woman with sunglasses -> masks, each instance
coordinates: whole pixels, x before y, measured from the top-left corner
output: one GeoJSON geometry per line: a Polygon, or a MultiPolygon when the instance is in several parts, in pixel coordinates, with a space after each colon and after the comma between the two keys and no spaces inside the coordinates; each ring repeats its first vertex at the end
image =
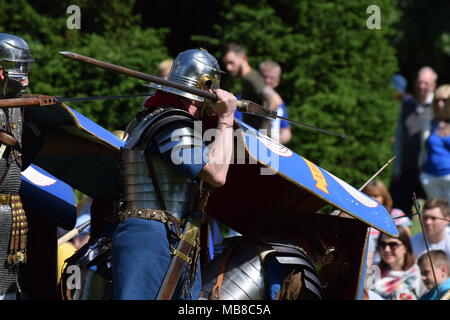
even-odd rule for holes
{"type": "Polygon", "coordinates": [[[435,97],[433,103],[433,119],[425,124],[421,132],[421,148],[419,158],[419,165],[422,170],[420,177],[421,182],[428,198],[439,198],[450,203],[450,109],[450,85],[446,84],[438,87],[435,93],[435,97]]]}
{"type": "Polygon", "coordinates": [[[415,300],[423,294],[425,288],[421,280],[420,270],[415,262],[415,258],[413,254],[410,239],[406,230],[402,227],[398,227],[399,233],[399,238],[394,238],[382,233],[379,237],[377,243],[377,248],[380,252],[381,257],[381,261],[379,265],[379,279],[375,282],[373,290],[380,295],[383,299],[390,300],[415,300]]]}

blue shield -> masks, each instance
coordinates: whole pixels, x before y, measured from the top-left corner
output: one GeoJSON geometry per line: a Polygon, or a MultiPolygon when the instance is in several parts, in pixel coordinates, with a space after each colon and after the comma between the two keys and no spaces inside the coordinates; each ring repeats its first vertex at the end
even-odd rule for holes
{"type": "Polygon", "coordinates": [[[42,214],[56,225],[68,230],[72,229],[75,225],[77,215],[76,210],[75,197],[73,189],[68,185],[37,166],[32,164],[27,169],[22,172],[22,176],[21,187],[19,193],[22,199],[32,211],[37,213],[42,214]]]}
{"type": "Polygon", "coordinates": [[[392,236],[398,236],[397,229],[387,210],[379,203],[315,164],[242,122],[238,120],[240,130],[236,130],[238,144],[235,153],[234,161],[230,166],[226,185],[214,191],[210,205],[214,215],[241,233],[254,232],[252,224],[256,219],[272,219],[275,213],[298,214],[315,213],[325,205],[330,204],[366,224],[392,236]]]}
{"type": "Polygon", "coordinates": [[[57,104],[52,106],[26,109],[27,114],[33,123],[46,132],[44,146],[33,162],[54,176],[92,198],[114,194],[118,191],[118,182],[117,169],[119,150],[124,143],[113,134],[86,117],[64,104],[57,104]]]}

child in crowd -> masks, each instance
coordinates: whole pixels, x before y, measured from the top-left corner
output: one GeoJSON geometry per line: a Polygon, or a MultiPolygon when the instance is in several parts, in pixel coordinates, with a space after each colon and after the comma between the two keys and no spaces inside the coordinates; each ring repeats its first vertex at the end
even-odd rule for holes
{"type": "Polygon", "coordinates": [[[444,250],[431,250],[428,256],[427,252],[419,257],[418,262],[420,269],[422,280],[429,291],[419,298],[421,300],[450,300],[450,282],[449,273],[450,265],[449,258],[444,250]],[[435,279],[433,273],[433,267],[434,267],[434,273],[436,277],[437,285],[439,287],[440,295],[436,287],[435,279]],[[431,258],[433,266],[429,263],[431,258]]]}

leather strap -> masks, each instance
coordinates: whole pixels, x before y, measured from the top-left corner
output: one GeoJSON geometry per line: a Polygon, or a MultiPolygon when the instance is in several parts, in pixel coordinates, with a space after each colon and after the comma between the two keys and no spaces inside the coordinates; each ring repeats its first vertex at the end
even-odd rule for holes
{"type": "MultiPolygon", "coordinates": [[[[168,215],[164,210],[150,209],[139,209],[131,208],[133,209],[128,209],[119,212],[119,218],[122,222],[123,221],[128,218],[138,218],[150,220],[155,220],[160,221],[166,224],[169,220],[168,215]]],[[[176,221],[176,223],[181,223],[181,220],[177,219],[174,216],[174,221],[176,221]]]]}
{"type": "MultiPolygon", "coordinates": [[[[172,215],[170,213],[167,209],[165,202],[163,198],[161,189],[157,179],[153,164],[150,153],[150,148],[146,147],[144,153],[146,160],[147,167],[149,172],[149,176],[153,183],[157,197],[161,207],[167,213],[167,217],[169,221],[175,228],[175,233],[178,239],[181,235],[180,224],[176,222],[176,218],[172,215]]],[[[167,232],[171,231],[169,226],[167,232]]],[[[168,224],[165,225],[168,226],[168,224]]]]}

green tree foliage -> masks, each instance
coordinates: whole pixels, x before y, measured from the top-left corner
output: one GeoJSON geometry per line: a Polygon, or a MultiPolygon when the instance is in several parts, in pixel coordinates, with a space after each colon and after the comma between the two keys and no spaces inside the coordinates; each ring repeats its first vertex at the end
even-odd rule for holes
{"type": "MultiPolygon", "coordinates": [[[[209,36],[197,36],[192,39],[212,48],[219,54],[221,44],[234,41],[247,47],[250,62],[255,68],[264,59],[271,59],[280,63],[283,69],[282,82],[278,90],[288,105],[290,118],[338,132],[344,132],[348,136],[344,139],[293,126],[293,138],[290,148],[354,185],[360,185],[367,179],[392,156],[392,138],[395,127],[399,103],[393,100],[394,92],[389,78],[396,72],[397,65],[394,48],[388,43],[393,32],[390,26],[391,21],[396,14],[394,0],[376,1],[381,10],[381,29],[369,30],[365,24],[370,15],[365,11],[374,1],[340,1],[334,2],[318,0],[310,1],[251,1],[241,2],[229,1],[224,3],[222,21],[214,25],[214,34],[209,36]]],[[[238,81],[226,79],[225,84],[230,84],[238,81]]]]}
{"type": "MultiPolygon", "coordinates": [[[[30,78],[32,93],[64,96],[117,95],[144,93],[149,90],[142,86],[142,81],[113,73],[77,62],[68,60],[59,55],[59,51],[71,51],[141,71],[154,74],[158,63],[169,55],[164,45],[167,29],[140,28],[140,15],[132,13],[136,2],[132,0],[122,1],[71,1],[17,0],[13,2],[0,0],[0,32],[12,33],[21,36],[29,42],[36,62],[32,66],[32,72],[30,78]],[[71,14],[65,11],[71,5],[78,5],[81,10],[81,29],[68,29],[66,23],[71,14]]],[[[79,102],[68,104],[109,130],[123,129],[141,107],[143,97],[123,100],[79,102]]]]}
{"type": "Polygon", "coordinates": [[[419,68],[427,65],[432,67],[438,72],[439,84],[450,83],[450,70],[449,66],[450,50],[450,21],[449,17],[450,9],[450,2],[446,0],[420,1],[407,0],[398,0],[398,10],[402,13],[399,20],[395,26],[399,31],[398,35],[394,38],[394,44],[396,48],[401,72],[409,81],[409,89],[412,93],[414,89],[414,79],[419,68]]]}
{"type": "MultiPolygon", "coordinates": [[[[391,139],[395,126],[398,103],[394,101],[390,78],[397,70],[395,52],[389,41],[403,39],[390,28],[399,16],[395,0],[375,1],[381,10],[381,30],[368,30],[366,24],[369,14],[365,12],[374,1],[347,0],[342,1],[306,0],[299,1],[279,0],[244,1],[226,0],[202,0],[179,2],[131,0],[120,1],[56,0],[0,0],[0,31],[20,35],[30,42],[36,62],[32,67],[31,88],[33,93],[67,96],[115,95],[145,92],[141,81],[64,59],[58,55],[58,51],[73,51],[134,69],[154,74],[158,63],[165,58],[187,48],[202,46],[220,58],[222,44],[235,40],[247,47],[251,64],[255,67],[264,59],[272,59],[280,63],[283,69],[283,81],[278,89],[289,107],[290,117],[323,128],[347,134],[347,139],[343,139],[293,126],[294,137],[290,145],[292,149],[354,185],[360,185],[391,156],[391,139]],[[66,11],[69,5],[79,5],[82,14],[80,30],[69,30],[65,24],[69,15],[66,11]],[[192,17],[199,14],[197,21],[192,17]]],[[[69,104],[109,130],[122,129],[140,107],[142,98],[125,100],[82,102],[69,104]]],[[[238,81],[224,75],[223,87],[239,93],[238,81]]]]}

